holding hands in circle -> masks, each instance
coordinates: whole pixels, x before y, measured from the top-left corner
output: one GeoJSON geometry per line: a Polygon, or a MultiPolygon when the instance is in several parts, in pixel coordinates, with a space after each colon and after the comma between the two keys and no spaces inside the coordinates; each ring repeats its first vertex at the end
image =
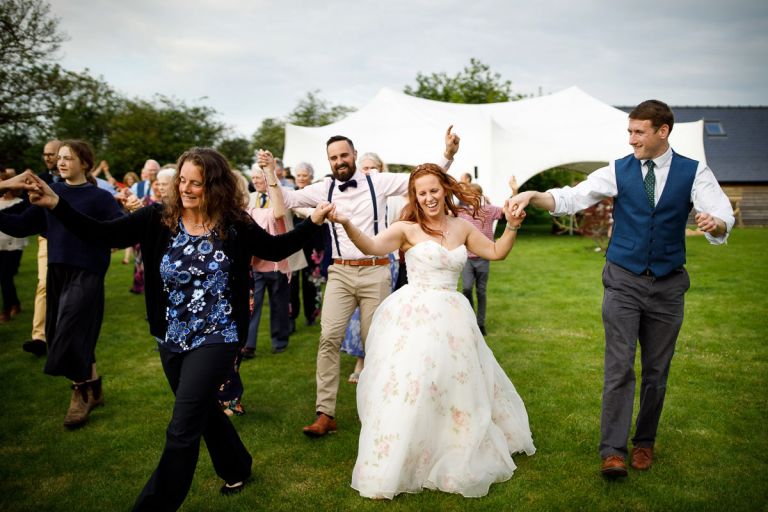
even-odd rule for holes
{"type": "Polygon", "coordinates": [[[512,209],[509,205],[509,201],[512,199],[508,199],[503,208],[504,213],[507,223],[507,229],[512,229],[516,230],[520,228],[526,216],[524,208],[520,208],[516,206],[512,209]]]}
{"type": "Polygon", "coordinates": [[[326,201],[318,203],[310,217],[312,222],[317,225],[322,225],[325,220],[333,210],[334,206],[330,203],[326,201]]]}

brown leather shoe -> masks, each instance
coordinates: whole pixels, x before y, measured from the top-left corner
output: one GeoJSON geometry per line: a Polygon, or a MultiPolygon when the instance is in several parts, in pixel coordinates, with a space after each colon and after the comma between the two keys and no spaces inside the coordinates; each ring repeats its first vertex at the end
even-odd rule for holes
{"type": "Polygon", "coordinates": [[[102,378],[100,377],[97,379],[92,381],[88,381],[89,385],[87,395],[88,396],[87,403],[89,411],[99,406],[104,405],[104,399],[102,387],[102,378]]]}
{"type": "Polygon", "coordinates": [[[604,476],[612,478],[627,476],[627,469],[624,457],[615,455],[603,458],[601,466],[601,472],[604,476]]]}
{"type": "Polygon", "coordinates": [[[337,428],[336,421],[332,418],[324,413],[320,413],[313,424],[303,428],[303,433],[310,437],[322,437],[329,433],[335,433],[337,428]]]}
{"type": "Polygon", "coordinates": [[[653,447],[633,447],[631,455],[631,467],[638,470],[648,470],[653,462],[653,447]]]}
{"type": "Polygon", "coordinates": [[[74,429],[84,425],[87,421],[91,408],[88,404],[88,392],[89,386],[87,382],[77,384],[72,384],[72,395],[70,405],[64,420],[64,426],[69,429],[74,429]]]}

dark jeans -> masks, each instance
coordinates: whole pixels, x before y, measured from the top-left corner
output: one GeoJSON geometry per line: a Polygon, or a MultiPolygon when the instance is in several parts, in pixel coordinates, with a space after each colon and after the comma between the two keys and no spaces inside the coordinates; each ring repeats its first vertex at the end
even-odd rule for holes
{"type": "Polygon", "coordinates": [[[231,371],[238,348],[238,343],[206,345],[185,353],[176,353],[160,348],[160,358],[168,381],[176,397],[172,417],[166,432],[166,443],[158,465],[136,501],[133,511],[175,511],[181,506],[190,488],[199,455],[200,437],[204,438],[217,475],[230,484],[245,480],[250,476],[252,459],[239,437],[228,416],[222,411],[217,400],[217,390],[231,371]]]}
{"type": "Polygon", "coordinates": [[[19,268],[22,255],[22,250],[13,250],[11,251],[0,251],[0,290],[2,290],[3,308],[3,312],[9,313],[12,306],[19,306],[20,304],[15,285],[14,278],[19,268]]]}
{"type": "Polygon", "coordinates": [[[270,328],[272,345],[272,349],[285,349],[289,343],[290,327],[289,305],[290,301],[290,286],[285,274],[277,271],[273,272],[253,272],[254,309],[249,324],[246,347],[256,349],[258,330],[261,318],[265,291],[269,292],[270,314],[270,328]]]}
{"type": "Polygon", "coordinates": [[[639,407],[632,444],[639,447],[653,447],[664,401],[668,376],[678,334],[683,321],[684,295],[691,284],[685,268],[680,268],[661,278],[636,275],[608,261],[603,270],[604,297],[603,302],[603,320],[605,331],[605,353],[600,452],[601,457],[628,454],[627,443],[631,427],[635,389],[634,363],[637,342],[641,349],[642,376],[639,407]]]}

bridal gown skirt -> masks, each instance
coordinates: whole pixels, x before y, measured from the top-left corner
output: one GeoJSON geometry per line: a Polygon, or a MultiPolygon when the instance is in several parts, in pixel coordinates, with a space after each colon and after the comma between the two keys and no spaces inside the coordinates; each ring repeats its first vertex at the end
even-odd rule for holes
{"type": "Polygon", "coordinates": [[[525,407],[515,388],[498,363],[478,329],[474,313],[465,297],[456,290],[457,280],[467,256],[463,245],[450,251],[431,241],[418,244],[405,253],[410,283],[388,297],[376,311],[366,344],[366,361],[357,389],[357,408],[362,425],[357,458],[352,477],[352,487],[365,497],[390,499],[400,493],[433,489],[475,497],[486,496],[491,484],[511,479],[516,467],[511,454],[522,452],[530,455],[535,452],[525,407]]]}

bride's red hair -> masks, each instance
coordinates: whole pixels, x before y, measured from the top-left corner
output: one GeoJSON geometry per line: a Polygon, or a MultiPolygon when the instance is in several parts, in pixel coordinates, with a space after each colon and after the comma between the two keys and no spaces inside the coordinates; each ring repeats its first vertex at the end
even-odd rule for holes
{"type": "Polygon", "coordinates": [[[417,166],[411,173],[408,186],[408,202],[401,215],[400,220],[418,223],[422,230],[433,237],[442,236],[442,232],[429,228],[426,224],[426,217],[417,200],[415,189],[415,181],[422,177],[431,175],[436,177],[445,192],[445,197],[444,201],[447,215],[450,211],[453,216],[457,216],[460,210],[464,210],[476,217],[480,211],[480,205],[481,197],[477,192],[468,187],[464,187],[451,176],[445,172],[443,168],[435,164],[427,163],[417,166]],[[457,204],[456,199],[462,202],[461,207],[457,204]]]}

